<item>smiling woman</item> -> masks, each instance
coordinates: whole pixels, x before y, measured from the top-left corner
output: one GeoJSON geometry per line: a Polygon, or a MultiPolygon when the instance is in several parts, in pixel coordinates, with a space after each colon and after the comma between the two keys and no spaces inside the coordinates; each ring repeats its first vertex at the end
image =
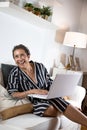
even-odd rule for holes
{"type": "Polygon", "coordinates": [[[26,97],[28,98],[29,99],[33,106],[33,114],[40,116],[43,116],[48,117],[46,116],[53,117],[57,117],[58,115],[58,110],[61,114],[62,113],[68,118],[75,122],[83,125],[87,127],[87,118],[80,110],[73,106],[67,101],[64,98],[60,97],[55,98],[51,99],[44,99],[36,98],[38,99],[31,97],[33,98],[29,98],[27,96],[30,94],[40,94],[44,95],[48,94],[48,92],[53,81],[48,73],[46,68],[42,63],[38,63],[33,61],[30,61],[30,52],[27,47],[22,44],[20,44],[16,46],[13,48],[12,54],[13,52],[13,57],[17,65],[16,67],[12,69],[10,73],[8,78],[8,82],[7,89],[9,93],[13,98],[22,99],[26,97]],[[31,74],[30,71],[32,70],[33,70],[31,74]]]}

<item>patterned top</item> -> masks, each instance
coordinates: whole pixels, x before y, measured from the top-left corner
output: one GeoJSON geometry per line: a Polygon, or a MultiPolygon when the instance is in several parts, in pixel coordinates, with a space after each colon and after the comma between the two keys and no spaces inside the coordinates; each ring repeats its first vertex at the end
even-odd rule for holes
{"type": "MultiPolygon", "coordinates": [[[[52,79],[51,79],[49,74],[48,74],[47,70],[42,63],[36,63],[38,62],[29,61],[34,63],[35,71],[35,75],[37,82],[37,84],[23,71],[18,67],[14,67],[11,71],[8,78],[8,82],[7,89],[10,95],[11,94],[14,92],[22,92],[32,89],[44,89],[49,90],[50,87],[52,83],[52,79]]],[[[30,100],[33,104],[37,104],[37,107],[39,103],[39,106],[41,101],[41,105],[43,101],[43,106],[45,105],[45,107],[48,107],[49,105],[49,103],[46,104],[47,103],[44,103],[49,101],[45,101],[38,99],[33,99],[29,98],[30,100]]],[[[42,108],[45,109],[47,108],[42,108]]]]}
{"type": "Polygon", "coordinates": [[[11,95],[12,92],[21,92],[26,91],[32,89],[44,89],[49,90],[50,87],[52,83],[52,80],[49,75],[46,68],[45,68],[43,64],[34,62],[33,61],[29,61],[34,63],[35,71],[35,77],[37,81],[37,84],[23,71],[18,67],[14,67],[10,73],[8,80],[8,85],[7,89],[8,87],[8,91],[11,95]]]}
{"type": "MultiPolygon", "coordinates": [[[[11,71],[8,78],[8,82],[7,89],[10,95],[11,94],[14,92],[22,92],[33,89],[42,89],[49,90],[53,80],[51,79],[49,74],[48,74],[47,70],[42,63],[36,63],[38,62],[29,61],[34,63],[35,71],[35,75],[37,82],[37,84],[23,71],[18,67],[14,67],[11,71]]],[[[43,116],[44,111],[51,105],[55,106],[56,108],[62,112],[64,112],[68,104],[67,102],[60,97],[55,99],[46,100],[42,99],[30,98],[28,96],[29,100],[33,103],[33,113],[40,116],[43,116]]]]}

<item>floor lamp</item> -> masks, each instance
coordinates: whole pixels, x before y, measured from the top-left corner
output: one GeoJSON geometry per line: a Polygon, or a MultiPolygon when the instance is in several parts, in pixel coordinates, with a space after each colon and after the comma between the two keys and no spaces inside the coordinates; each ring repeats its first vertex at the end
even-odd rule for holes
{"type": "Polygon", "coordinates": [[[86,42],[87,38],[86,34],[81,33],[77,32],[66,32],[65,35],[64,39],[63,44],[67,46],[73,47],[73,49],[72,53],[69,57],[70,67],[71,70],[76,70],[76,66],[77,67],[75,63],[75,49],[78,48],[86,48],[86,42]]]}

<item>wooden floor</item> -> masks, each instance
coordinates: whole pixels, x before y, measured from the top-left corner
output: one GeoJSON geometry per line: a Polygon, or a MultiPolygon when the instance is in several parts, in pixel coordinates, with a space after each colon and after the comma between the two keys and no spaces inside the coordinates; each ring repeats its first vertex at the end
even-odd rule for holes
{"type": "Polygon", "coordinates": [[[81,130],[87,130],[87,127],[81,126],[81,130]]]}

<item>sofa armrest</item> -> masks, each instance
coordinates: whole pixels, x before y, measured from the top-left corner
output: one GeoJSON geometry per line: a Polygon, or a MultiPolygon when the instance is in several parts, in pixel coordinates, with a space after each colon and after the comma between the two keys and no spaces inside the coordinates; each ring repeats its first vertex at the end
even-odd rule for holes
{"type": "Polygon", "coordinates": [[[69,97],[69,101],[70,99],[69,103],[70,101],[72,105],[74,102],[76,106],[80,108],[81,108],[81,104],[83,99],[84,99],[86,92],[85,88],[84,88],[80,86],[76,86],[74,93],[74,94],[69,97]],[[72,102],[73,102],[73,103],[72,104],[72,102]]]}

